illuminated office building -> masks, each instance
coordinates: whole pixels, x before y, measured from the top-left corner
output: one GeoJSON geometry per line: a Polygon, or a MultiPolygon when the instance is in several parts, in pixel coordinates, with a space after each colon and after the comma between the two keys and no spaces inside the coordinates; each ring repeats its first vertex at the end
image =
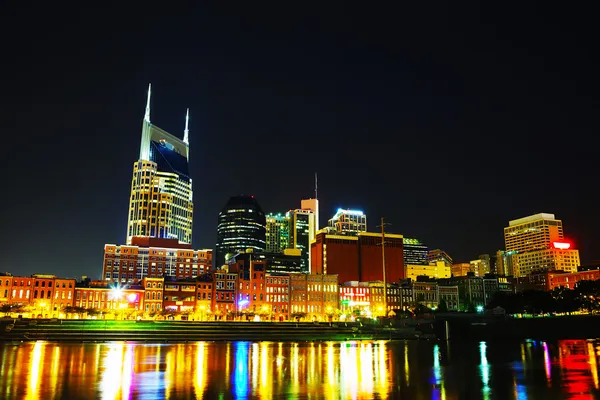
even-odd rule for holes
{"type": "Polygon", "coordinates": [[[453,265],[453,261],[451,257],[444,251],[440,249],[433,249],[435,250],[430,250],[427,255],[427,261],[428,263],[440,261],[444,262],[445,265],[450,267],[453,265]]]}
{"type": "Polygon", "coordinates": [[[404,250],[404,265],[427,265],[429,264],[427,259],[428,255],[428,249],[426,245],[425,245],[417,239],[413,238],[407,238],[403,238],[404,250]]]}
{"type": "Polygon", "coordinates": [[[142,133],[139,160],[134,163],[127,228],[127,244],[131,244],[132,238],[136,236],[169,239],[176,239],[182,243],[191,244],[193,211],[192,186],[188,165],[189,151],[189,110],[186,116],[183,140],[150,123],[150,96],[151,92],[149,87],[145,115],[142,125],[142,133]]]}
{"type": "Polygon", "coordinates": [[[290,222],[287,215],[279,213],[280,214],[268,214],[266,217],[266,238],[265,251],[273,253],[281,252],[289,247],[289,240],[290,222]]]}
{"type": "Polygon", "coordinates": [[[309,273],[310,272],[310,243],[315,239],[315,215],[311,210],[297,209],[295,210],[290,210],[287,214],[289,221],[289,240],[290,238],[289,248],[296,249],[301,251],[302,268],[304,272],[309,273]]]}
{"type": "MultiPolygon", "coordinates": [[[[562,221],[555,219],[554,214],[540,213],[515,220],[509,221],[509,226],[504,228],[505,246],[506,253],[510,254],[510,258],[513,276],[518,277],[526,276],[534,272],[544,270],[550,271],[555,270],[560,270],[568,272],[576,272],[580,262],[578,250],[572,248],[572,244],[564,239],[562,221]]],[[[509,269],[503,266],[504,271],[509,269]]]]}
{"type": "Polygon", "coordinates": [[[193,216],[192,181],[188,170],[189,148],[189,109],[186,115],[183,140],[150,123],[150,107],[151,91],[149,87],[147,97],[145,116],[143,120],[139,159],[134,163],[129,206],[126,241],[126,245],[105,244],[102,278],[105,283],[136,284],[147,278],[171,277],[176,278],[193,278],[209,271],[212,261],[212,250],[192,250],[192,222],[193,216]]]}
{"type": "Polygon", "coordinates": [[[334,216],[329,221],[329,227],[338,232],[348,232],[352,233],[365,232],[367,231],[367,222],[366,215],[362,211],[356,210],[346,210],[339,208],[334,216]]]}
{"type": "Polygon", "coordinates": [[[265,251],[266,243],[266,217],[259,204],[253,196],[240,195],[231,197],[219,214],[217,229],[216,258],[216,267],[220,267],[239,252],[243,252],[250,248],[256,251],[265,251]]]}

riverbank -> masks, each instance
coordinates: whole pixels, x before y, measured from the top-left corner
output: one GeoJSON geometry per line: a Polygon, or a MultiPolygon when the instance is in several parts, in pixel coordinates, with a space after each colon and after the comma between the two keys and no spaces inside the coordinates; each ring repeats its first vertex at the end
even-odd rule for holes
{"type": "Polygon", "coordinates": [[[101,320],[1,320],[0,325],[0,341],[8,342],[41,340],[61,342],[118,341],[164,342],[211,341],[333,341],[356,340],[394,340],[419,338],[420,332],[414,327],[407,326],[393,327],[378,325],[363,325],[359,323],[304,323],[286,322],[282,323],[254,322],[202,322],[180,321],[123,321],[101,320]]]}
{"type": "Polygon", "coordinates": [[[515,318],[500,316],[495,317],[474,315],[458,314],[454,315],[436,316],[434,333],[439,339],[484,341],[497,340],[523,340],[527,339],[540,340],[585,339],[600,337],[600,316],[594,315],[578,315],[554,317],[520,318],[515,318]]]}

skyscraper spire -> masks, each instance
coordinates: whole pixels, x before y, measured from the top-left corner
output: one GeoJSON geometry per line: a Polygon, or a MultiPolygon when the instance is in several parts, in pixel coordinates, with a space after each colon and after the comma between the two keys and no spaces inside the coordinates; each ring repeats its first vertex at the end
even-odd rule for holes
{"type": "Polygon", "coordinates": [[[146,122],[150,123],[150,107],[151,89],[151,84],[150,82],[148,89],[147,102],[145,116],[144,118],[146,122]]]}
{"type": "Polygon", "coordinates": [[[149,161],[150,159],[150,148],[151,134],[150,111],[151,85],[149,83],[147,98],[147,103],[146,107],[145,116],[142,125],[142,131],[140,149],[140,154],[139,159],[149,161]]]}
{"type": "Polygon", "coordinates": [[[183,142],[187,145],[189,145],[189,109],[188,107],[186,114],[186,118],[185,125],[183,142]]]}
{"type": "Polygon", "coordinates": [[[315,171],[315,199],[318,199],[318,187],[317,174],[315,171]]]}

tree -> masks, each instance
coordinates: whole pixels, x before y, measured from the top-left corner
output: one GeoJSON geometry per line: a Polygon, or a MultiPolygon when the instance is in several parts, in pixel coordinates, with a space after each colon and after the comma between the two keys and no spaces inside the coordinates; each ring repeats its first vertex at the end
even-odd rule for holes
{"type": "Polygon", "coordinates": [[[97,309],[93,308],[89,308],[84,311],[90,316],[95,316],[101,313],[101,311],[97,309]]]}
{"type": "Polygon", "coordinates": [[[69,318],[71,314],[76,314],[81,318],[83,318],[83,316],[86,312],[86,309],[82,307],[76,306],[64,306],[63,311],[67,314],[67,318],[69,318]]]}
{"type": "Polygon", "coordinates": [[[21,304],[3,304],[0,308],[0,312],[1,312],[6,316],[9,314],[14,313],[18,313],[24,311],[25,307],[21,304]]]}

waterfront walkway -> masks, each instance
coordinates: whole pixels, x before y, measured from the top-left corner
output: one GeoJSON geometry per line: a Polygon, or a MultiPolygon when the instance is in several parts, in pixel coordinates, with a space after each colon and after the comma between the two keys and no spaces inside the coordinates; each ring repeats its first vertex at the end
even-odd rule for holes
{"type": "Polygon", "coordinates": [[[0,321],[0,341],[21,341],[36,340],[59,341],[117,341],[122,340],[131,341],[154,342],[219,341],[309,341],[354,340],[413,339],[419,335],[414,327],[405,327],[393,328],[379,324],[365,325],[354,323],[335,322],[331,323],[283,322],[272,323],[268,322],[202,322],[180,321],[125,321],[103,320],[37,320],[33,319],[11,320],[0,321]]]}

